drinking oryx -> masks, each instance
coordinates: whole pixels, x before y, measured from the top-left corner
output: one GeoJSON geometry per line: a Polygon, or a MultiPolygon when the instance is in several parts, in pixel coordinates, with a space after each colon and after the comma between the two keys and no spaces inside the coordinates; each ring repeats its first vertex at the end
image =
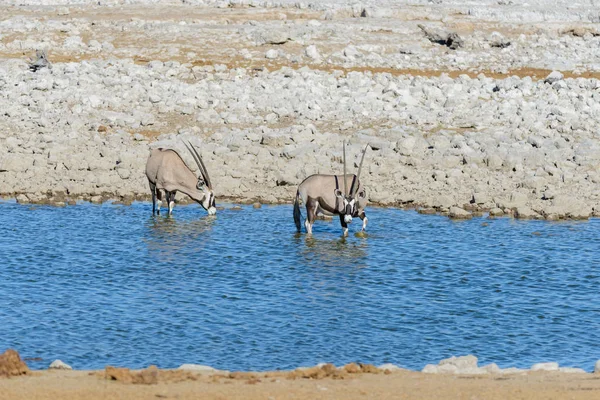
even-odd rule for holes
{"type": "Polygon", "coordinates": [[[152,195],[153,207],[153,215],[156,210],[159,215],[162,202],[162,194],[160,190],[164,190],[170,216],[174,206],[174,199],[177,191],[183,192],[201,205],[211,215],[216,214],[215,198],[212,185],[206,167],[192,143],[184,143],[198,166],[201,176],[197,177],[187,165],[182,158],[175,150],[159,148],[152,150],[146,165],[146,175],[148,179],[152,195]]]}
{"type": "Polygon", "coordinates": [[[364,231],[368,221],[365,212],[367,201],[366,192],[359,179],[368,143],[363,152],[357,174],[346,175],[346,165],[345,142],[343,148],[343,155],[344,175],[328,175],[316,174],[308,177],[298,187],[294,204],[294,220],[298,231],[301,231],[301,221],[300,200],[305,204],[307,212],[307,217],[305,221],[305,227],[308,234],[312,234],[312,227],[318,213],[329,215],[339,215],[345,237],[348,233],[348,224],[357,216],[363,221],[362,230],[364,231]],[[339,189],[343,185],[344,193],[339,189]]]}

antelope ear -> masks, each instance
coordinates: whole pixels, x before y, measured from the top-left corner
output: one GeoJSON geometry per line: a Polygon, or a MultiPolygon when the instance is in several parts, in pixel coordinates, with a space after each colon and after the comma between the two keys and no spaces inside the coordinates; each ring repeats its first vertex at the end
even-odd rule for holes
{"type": "Polygon", "coordinates": [[[366,192],[364,189],[357,193],[358,198],[363,199],[366,197],[366,192]]]}
{"type": "Polygon", "coordinates": [[[197,189],[199,190],[203,190],[205,185],[204,179],[203,181],[201,178],[200,179],[199,177],[197,184],[197,189]]]}
{"type": "Polygon", "coordinates": [[[335,196],[339,198],[343,199],[343,195],[341,191],[339,189],[335,189],[334,192],[335,196]]]}

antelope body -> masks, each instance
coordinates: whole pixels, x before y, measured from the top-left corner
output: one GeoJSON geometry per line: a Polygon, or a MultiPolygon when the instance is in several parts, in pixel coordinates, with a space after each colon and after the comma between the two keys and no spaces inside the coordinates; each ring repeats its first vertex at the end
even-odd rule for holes
{"type": "Polygon", "coordinates": [[[156,210],[159,215],[162,202],[162,191],[164,191],[168,207],[168,215],[172,214],[175,195],[178,191],[184,193],[197,202],[211,215],[216,214],[215,198],[211,182],[205,166],[195,148],[188,142],[187,147],[198,166],[201,176],[197,177],[175,150],[159,148],[152,150],[146,164],[146,175],[148,179],[153,201],[153,215],[156,210]]]}
{"type": "Polygon", "coordinates": [[[312,227],[318,213],[326,215],[339,215],[344,236],[348,235],[348,225],[354,217],[360,217],[363,223],[362,230],[366,230],[367,220],[365,210],[367,203],[366,191],[359,179],[363,161],[368,145],[363,152],[357,176],[356,174],[346,175],[345,149],[344,143],[344,175],[330,175],[318,174],[309,176],[299,185],[294,204],[294,219],[297,230],[301,232],[301,220],[300,201],[306,206],[307,215],[305,226],[308,234],[312,234],[312,227]]]}

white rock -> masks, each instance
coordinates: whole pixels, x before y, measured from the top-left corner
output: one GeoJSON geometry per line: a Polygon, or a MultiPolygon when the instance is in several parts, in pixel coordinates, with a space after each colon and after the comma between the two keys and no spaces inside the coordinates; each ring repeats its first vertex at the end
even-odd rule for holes
{"type": "Polygon", "coordinates": [[[60,360],[56,360],[52,362],[48,368],[49,369],[69,370],[72,370],[73,368],[67,364],[60,360]]]}
{"type": "Polygon", "coordinates": [[[194,364],[182,364],[182,365],[177,368],[177,369],[182,370],[198,372],[204,372],[213,373],[219,371],[219,370],[209,366],[194,364]]]}
{"type": "Polygon", "coordinates": [[[305,51],[306,56],[314,60],[320,60],[321,58],[321,56],[316,46],[315,45],[311,45],[307,47],[305,51]]]}
{"type": "Polygon", "coordinates": [[[563,74],[559,71],[553,71],[545,78],[544,82],[547,83],[552,84],[563,79],[564,78],[563,74]]]}
{"type": "Polygon", "coordinates": [[[497,374],[502,373],[502,371],[498,366],[497,364],[493,363],[492,363],[481,367],[480,369],[485,371],[491,374],[497,374]]]}
{"type": "Polygon", "coordinates": [[[403,368],[399,367],[396,365],[390,363],[386,363],[379,366],[377,368],[382,370],[395,371],[404,370],[403,368]]]}
{"type": "Polygon", "coordinates": [[[278,58],[279,54],[279,52],[278,51],[274,49],[269,49],[265,54],[265,58],[270,59],[274,59],[278,58]]]}
{"type": "Polygon", "coordinates": [[[453,365],[457,367],[459,371],[461,370],[474,369],[478,368],[477,364],[479,359],[473,355],[469,355],[465,356],[455,357],[455,356],[445,359],[441,360],[439,363],[440,366],[447,365],[453,365]]]}
{"type": "Polygon", "coordinates": [[[559,364],[556,362],[547,362],[545,363],[538,363],[534,364],[531,368],[531,371],[558,371],[559,369],[559,364]]]}
{"type": "Polygon", "coordinates": [[[465,210],[461,208],[453,206],[454,207],[450,207],[449,212],[449,217],[453,219],[470,219],[472,218],[472,214],[465,210]]]}

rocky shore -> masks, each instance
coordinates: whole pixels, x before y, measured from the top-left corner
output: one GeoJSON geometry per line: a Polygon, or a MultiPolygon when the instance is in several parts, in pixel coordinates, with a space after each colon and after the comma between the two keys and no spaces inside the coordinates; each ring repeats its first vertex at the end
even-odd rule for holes
{"type": "Polygon", "coordinates": [[[0,8],[0,195],[16,197],[19,202],[46,202],[61,205],[81,199],[100,202],[110,198],[125,202],[150,198],[143,167],[151,147],[176,147],[190,166],[194,165],[180,142],[188,139],[200,149],[220,199],[264,203],[291,202],[297,185],[310,173],[341,173],[341,143],[349,139],[349,155],[356,166],[361,149],[369,142],[363,177],[372,204],[418,208],[427,213],[437,212],[464,219],[479,212],[523,218],[582,219],[600,215],[600,51],[600,13],[587,2],[537,0],[521,6],[509,1],[368,1],[357,4],[334,0],[311,3],[283,1],[110,1],[23,0],[0,8]],[[34,57],[37,49],[47,51],[47,60],[34,57]]]}
{"type": "Polygon", "coordinates": [[[496,399],[519,398],[530,399],[567,398],[587,400],[596,399],[600,391],[600,381],[597,377],[600,366],[596,364],[596,373],[590,374],[579,368],[560,368],[554,363],[534,364],[530,370],[506,369],[502,370],[493,363],[479,368],[475,356],[454,357],[441,361],[437,366],[427,365],[422,372],[409,371],[390,364],[379,366],[351,363],[341,367],[325,364],[288,371],[253,372],[233,372],[216,370],[205,366],[189,364],[170,370],[159,369],[154,366],[141,370],[133,370],[108,366],[101,371],[77,371],[57,360],[45,371],[30,371],[15,350],[9,350],[0,355],[0,388],[3,394],[12,400],[60,398],[64,400],[95,399],[138,399],[161,398],[194,399],[201,393],[203,398],[212,399],[316,398],[329,399],[355,399],[362,398],[393,399],[401,395],[407,399],[427,399],[438,397],[449,399],[470,399],[475,398],[496,399]]]}

